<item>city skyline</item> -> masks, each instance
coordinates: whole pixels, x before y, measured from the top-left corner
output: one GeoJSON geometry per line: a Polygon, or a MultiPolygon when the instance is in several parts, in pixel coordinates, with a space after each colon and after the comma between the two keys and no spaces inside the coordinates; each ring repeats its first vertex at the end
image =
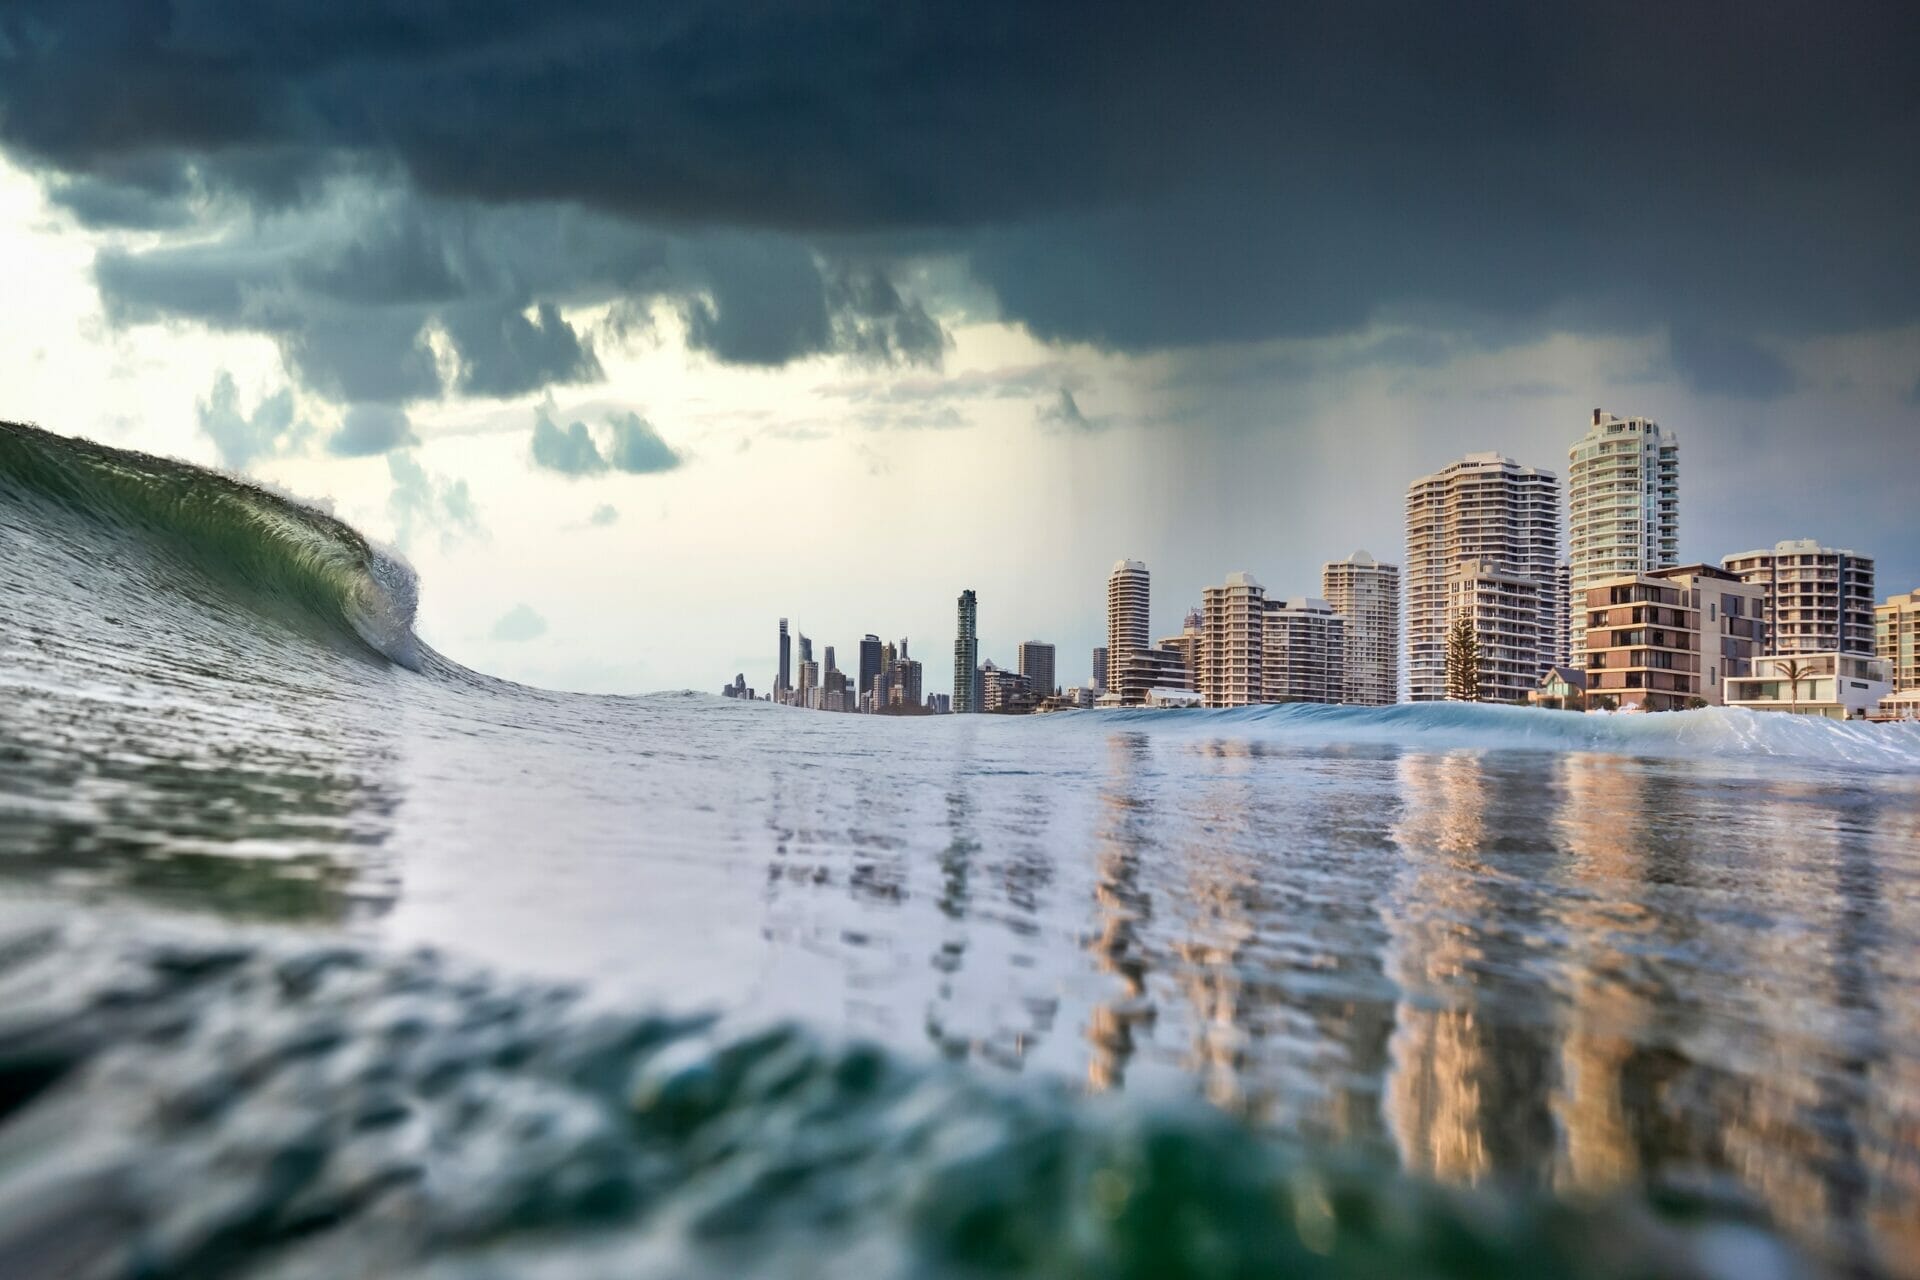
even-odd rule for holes
{"type": "MultiPolygon", "coordinates": [[[[1551,469],[1524,466],[1494,451],[1472,452],[1407,485],[1404,531],[1415,564],[1402,589],[1401,567],[1360,552],[1322,564],[1322,589],[1343,603],[1307,596],[1272,595],[1245,570],[1201,591],[1202,606],[1184,611],[1183,632],[1153,640],[1151,571],[1144,561],[1123,557],[1107,573],[1104,644],[1093,649],[1094,668],[1062,705],[1136,705],[1152,690],[1188,690],[1202,706],[1232,706],[1261,701],[1317,701],[1367,705],[1442,697],[1441,642],[1457,618],[1472,618],[1479,641],[1480,697],[1493,702],[1525,702],[1537,697],[1542,677],[1559,671],[1676,661],[1689,663],[1682,685],[1718,704],[1725,679],[1749,674],[1757,657],[1876,652],[1875,559],[1803,537],[1678,568],[1680,494],[1677,435],[1647,417],[1622,418],[1595,407],[1585,433],[1569,447],[1571,488],[1551,469]],[[1635,599],[1668,600],[1673,584],[1719,598],[1735,615],[1693,614],[1694,654],[1653,655],[1621,647],[1627,632],[1609,632],[1589,664],[1583,632],[1608,583],[1635,599]],[[1394,700],[1376,693],[1396,668],[1399,678],[1394,700]]],[[[958,597],[953,711],[1012,710],[1011,689],[1029,696],[1018,709],[1031,709],[1053,691],[1034,685],[1031,653],[1044,652],[1045,685],[1055,676],[1055,642],[1017,642],[1017,667],[1008,670],[979,643],[977,592],[969,588],[958,597]]],[[[1647,689],[1672,683],[1664,673],[1594,677],[1647,689]]],[[[1660,710],[1687,705],[1688,696],[1661,696],[1660,710]]],[[[1893,689],[1910,691],[1894,663],[1893,689]]]]}

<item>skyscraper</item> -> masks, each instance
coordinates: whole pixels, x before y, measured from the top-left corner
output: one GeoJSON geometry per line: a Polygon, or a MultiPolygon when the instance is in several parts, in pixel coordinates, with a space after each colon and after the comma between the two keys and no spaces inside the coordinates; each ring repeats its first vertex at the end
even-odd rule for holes
{"type": "MultiPolygon", "coordinates": [[[[1568,484],[1569,596],[1584,603],[1588,588],[1601,581],[1644,574],[1678,564],[1678,443],[1676,437],[1645,417],[1622,419],[1595,408],[1587,434],[1570,448],[1568,484]]],[[[1571,666],[1583,667],[1585,607],[1569,611],[1569,651],[1571,666]]]]}
{"type": "Polygon", "coordinates": [[[1116,563],[1109,576],[1107,588],[1107,608],[1106,685],[1109,693],[1125,693],[1120,687],[1119,672],[1125,664],[1128,652],[1149,649],[1150,613],[1149,605],[1150,583],[1147,567],[1140,561],[1122,560],[1116,563]]]}
{"type": "Polygon", "coordinates": [[[1346,619],[1321,598],[1298,597],[1265,602],[1262,632],[1262,701],[1271,702],[1340,703],[1346,693],[1346,619]]]}
{"type": "Polygon", "coordinates": [[[1775,656],[1829,653],[1874,654],[1875,560],[1847,549],[1826,548],[1811,538],[1778,542],[1771,551],[1756,550],[1725,557],[1723,566],[1742,580],[1763,588],[1763,617],[1766,623],[1765,654],[1775,656]]]}
{"type": "Polygon", "coordinates": [[[1053,644],[1036,641],[1020,643],[1018,650],[1019,674],[1026,678],[1029,690],[1038,698],[1044,698],[1052,694],[1057,686],[1055,676],[1055,648],[1053,644]]]}
{"type": "MultiPolygon", "coordinates": [[[[1416,702],[1445,698],[1445,635],[1449,619],[1449,579],[1465,561],[1475,566],[1470,573],[1491,573],[1532,584],[1531,653],[1513,659],[1536,677],[1549,667],[1559,648],[1549,637],[1565,627],[1565,603],[1552,601],[1560,556],[1559,484],[1554,472],[1522,466],[1496,453],[1475,453],[1411,483],[1407,497],[1407,642],[1409,695],[1416,702]]],[[[1514,639],[1510,630],[1500,637],[1482,636],[1482,646],[1514,639]]],[[[1508,580],[1499,590],[1513,603],[1516,583],[1508,580]]]]}
{"type": "Polygon", "coordinates": [[[1203,629],[1200,695],[1206,707],[1236,707],[1264,701],[1265,693],[1263,642],[1265,606],[1264,589],[1248,572],[1230,573],[1223,585],[1207,587],[1203,594],[1203,629]]]}
{"type": "Polygon", "coordinates": [[[775,700],[780,701],[782,695],[791,688],[791,652],[788,621],[785,617],[779,619],[778,630],[778,670],[775,685],[775,700]]]}
{"type": "Polygon", "coordinates": [[[954,654],[954,685],[952,699],[953,710],[956,714],[973,713],[980,711],[975,695],[975,674],[978,656],[976,625],[977,600],[973,589],[965,589],[958,598],[958,620],[954,654]]]}
{"type": "Polygon", "coordinates": [[[1108,649],[1104,646],[1094,648],[1092,655],[1092,687],[1096,693],[1104,692],[1107,686],[1108,664],[1108,649]]]}
{"type": "Polygon", "coordinates": [[[1395,565],[1376,562],[1364,549],[1343,560],[1323,565],[1323,594],[1330,607],[1345,618],[1345,687],[1341,700],[1353,705],[1384,706],[1397,702],[1399,675],[1400,569],[1395,565]]]}
{"type": "Polygon", "coordinates": [[[798,633],[799,661],[804,664],[813,660],[812,640],[803,633],[798,633]]]}
{"type": "Polygon", "coordinates": [[[873,693],[875,679],[881,675],[883,668],[882,647],[878,636],[870,633],[864,636],[860,644],[858,676],[856,691],[861,694],[873,693]]]}
{"type": "Polygon", "coordinates": [[[835,651],[834,646],[829,645],[824,647],[823,662],[823,672],[827,672],[837,670],[835,651]]]}

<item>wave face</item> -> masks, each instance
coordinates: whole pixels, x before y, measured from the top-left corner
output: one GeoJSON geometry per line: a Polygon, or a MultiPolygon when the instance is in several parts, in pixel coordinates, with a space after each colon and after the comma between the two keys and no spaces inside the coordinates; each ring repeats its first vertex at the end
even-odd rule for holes
{"type": "Polygon", "coordinates": [[[595,698],[530,689],[465,671],[415,638],[413,574],[333,517],[221,474],[0,426],[0,1275],[1425,1275],[1792,1274],[1800,1256],[1850,1275],[1920,1276],[1912,1135],[1920,1130],[1920,730],[1719,711],[1604,717],[1456,705],[904,718],[817,715],[690,694],[595,698]]]}
{"type": "Polygon", "coordinates": [[[229,476],[164,458],[118,450],[16,424],[0,423],[0,483],[20,494],[52,500],[82,519],[98,522],[124,534],[155,539],[173,545],[203,571],[253,593],[266,602],[355,635],[378,654],[406,668],[420,669],[423,649],[413,631],[418,585],[413,570],[394,554],[375,547],[351,527],[321,511],[229,476]]]}

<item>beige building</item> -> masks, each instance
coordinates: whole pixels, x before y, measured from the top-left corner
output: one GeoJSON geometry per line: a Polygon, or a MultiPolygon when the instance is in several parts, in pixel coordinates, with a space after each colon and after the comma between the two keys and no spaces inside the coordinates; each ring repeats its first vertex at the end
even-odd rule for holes
{"type": "Polygon", "coordinates": [[[1322,573],[1323,596],[1333,610],[1345,618],[1345,687],[1340,700],[1353,705],[1372,706],[1392,705],[1398,698],[1399,673],[1400,567],[1377,562],[1363,549],[1344,560],[1325,563],[1322,573]]]}
{"type": "Polygon", "coordinates": [[[1694,564],[1655,571],[1650,577],[1669,581],[1689,591],[1691,606],[1698,612],[1701,664],[1699,696],[1710,705],[1724,705],[1726,679],[1751,673],[1753,662],[1764,654],[1764,594],[1756,585],[1742,582],[1738,577],[1710,564],[1694,564]]]}
{"type": "MultiPolygon", "coordinates": [[[[1468,560],[1457,563],[1448,577],[1441,630],[1444,644],[1444,633],[1461,615],[1472,619],[1479,650],[1479,701],[1518,704],[1528,702],[1546,668],[1540,663],[1543,625],[1552,625],[1559,615],[1544,623],[1539,580],[1505,571],[1490,561],[1468,560]]],[[[1444,696],[1444,659],[1442,669],[1444,696]]]]}
{"type": "Polygon", "coordinates": [[[1265,697],[1263,643],[1265,606],[1264,589],[1248,572],[1230,573],[1224,584],[1206,588],[1203,597],[1204,629],[1201,695],[1206,707],[1235,707],[1260,702],[1265,697]]]}
{"type": "Polygon", "coordinates": [[[1754,674],[1729,680],[1727,687],[1728,706],[1841,719],[1863,718],[1880,711],[1882,702],[1892,691],[1890,664],[1879,658],[1850,653],[1774,655],[1756,659],[1754,674]]]}
{"type": "Polygon", "coordinates": [[[1875,649],[1877,656],[1889,663],[1894,691],[1899,694],[1920,689],[1920,589],[1891,597],[1875,608],[1875,649]]]}
{"type": "MultiPolygon", "coordinates": [[[[1553,472],[1522,466],[1496,453],[1476,453],[1412,483],[1407,493],[1406,632],[1408,690],[1412,701],[1444,700],[1446,633],[1456,570],[1464,561],[1485,566],[1507,584],[1500,589],[1513,598],[1504,609],[1517,612],[1519,595],[1529,596],[1529,650],[1511,652],[1505,660],[1517,678],[1499,683],[1509,702],[1524,698],[1559,655],[1558,636],[1566,632],[1564,597],[1552,587],[1559,579],[1561,558],[1559,481],[1553,472]]],[[[1482,648],[1514,649],[1520,633],[1512,627],[1480,637],[1482,648]]]]}
{"type": "Polygon", "coordinates": [[[1874,654],[1875,561],[1849,550],[1823,547],[1811,538],[1778,542],[1771,551],[1755,550],[1725,557],[1723,566],[1743,580],[1761,587],[1764,593],[1765,649],[1768,655],[1835,653],[1874,654]]]}
{"type": "Polygon", "coordinates": [[[1680,710],[1701,701],[1702,659],[1700,613],[1693,590],[1671,580],[1638,574],[1589,585],[1583,597],[1584,667],[1589,708],[1648,711],[1680,710]]]}
{"type": "Polygon", "coordinates": [[[1341,703],[1346,693],[1346,642],[1347,620],[1322,598],[1300,597],[1265,601],[1262,642],[1264,702],[1341,703]]]}
{"type": "Polygon", "coordinates": [[[1127,687],[1120,679],[1129,654],[1149,649],[1150,613],[1150,582],[1147,567],[1138,560],[1121,560],[1112,568],[1107,585],[1107,631],[1105,692],[1116,697],[1122,705],[1135,705],[1145,700],[1146,687],[1127,687]]]}
{"type": "MultiPolygon", "coordinates": [[[[1589,587],[1604,581],[1643,574],[1678,563],[1678,442],[1674,435],[1645,417],[1620,418],[1595,408],[1587,434],[1569,449],[1568,496],[1568,593],[1571,600],[1585,602],[1589,587]]],[[[1569,624],[1569,654],[1572,666],[1582,667],[1585,609],[1574,610],[1569,624]]]]}
{"type": "Polygon", "coordinates": [[[1166,685],[1160,686],[1166,688],[1179,687],[1197,691],[1199,687],[1199,673],[1203,656],[1204,616],[1201,609],[1195,608],[1187,612],[1181,634],[1162,638],[1156,642],[1156,650],[1176,654],[1185,674],[1185,683],[1178,686],[1166,685]]]}

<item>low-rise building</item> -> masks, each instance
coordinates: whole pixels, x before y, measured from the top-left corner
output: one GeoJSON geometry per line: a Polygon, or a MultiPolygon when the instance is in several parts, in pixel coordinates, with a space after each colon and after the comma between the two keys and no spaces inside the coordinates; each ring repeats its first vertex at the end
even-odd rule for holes
{"type": "Polygon", "coordinates": [[[1902,595],[1894,595],[1875,608],[1875,650],[1878,657],[1889,662],[1895,693],[1920,690],[1920,588],[1902,595]]]}
{"type": "Polygon", "coordinates": [[[1731,678],[1727,683],[1727,705],[1755,710],[1784,712],[1845,720],[1863,718],[1879,711],[1882,701],[1892,693],[1890,665],[1883,659],[1850,653],[1775,655],[1756,659],[1752,675],[1731,678]]]}
{"type": "Polygon", "coordinates": [[[1603,581],[1586,589],[1583,612],[1588,706],[1595,709],[1670,711],[1702,704],[1700,616],[1690,589],[1646,574],[1603,581]]]}
{"type": "Polygon", "coordinates": [[[1541,708],[1580,711],[1586,710],[1587,681],[1585,672],[1569,666],[1553,666],[1544,673],[1537,688],[1529,695],[1530,704],[1541,708]]]}
{"type": "Polygon", "coordinates": [[[1669,581],[1687,592],[1687,604],[1695,611],[1698,629],[1699,675],[1695,693],[1709,705],[1724,705],[1726,679],[1751,673],[1753,661],[1765,652],[1765,591],[1759,584],[1746,582],[1735,574],[1708,564],[1693,564],[1652,571],[1647,577],[1669,581]]]}

